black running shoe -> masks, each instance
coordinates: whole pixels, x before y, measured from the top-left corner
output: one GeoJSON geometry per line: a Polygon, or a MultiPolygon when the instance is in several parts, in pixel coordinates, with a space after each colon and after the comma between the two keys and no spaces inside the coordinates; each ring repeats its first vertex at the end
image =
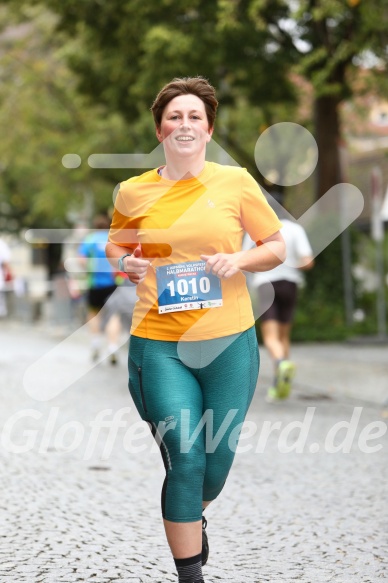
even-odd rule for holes
{"type": "Polygon", "coordinates": [[[206,532],[207,522],[206,518],[202,515],[202,566],[203,566],[207,563],[209,554],[209,547],[207,534],[206,532]]]}

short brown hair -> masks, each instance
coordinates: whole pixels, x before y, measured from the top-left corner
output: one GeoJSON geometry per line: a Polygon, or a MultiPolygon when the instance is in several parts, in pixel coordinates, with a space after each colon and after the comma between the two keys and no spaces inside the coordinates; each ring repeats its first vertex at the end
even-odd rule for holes
{"type": "Polygon", "coordinates": [[[151,108],[153,115],[156,127],[160,128],[163,112],[168,103],[177,96],[189,94],[195,95],[204,102],[209,128],[213,128],[215,120],[218,103],[215,93],[214,87],[202,76],[191,77],[175,78],[163,87],[157,95],[151,108]]]}

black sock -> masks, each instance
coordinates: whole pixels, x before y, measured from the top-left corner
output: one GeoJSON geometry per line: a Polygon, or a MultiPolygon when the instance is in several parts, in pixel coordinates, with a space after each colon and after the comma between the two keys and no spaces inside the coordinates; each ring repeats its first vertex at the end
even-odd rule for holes
{"type": "Polygon", "coordinates": [[[175,564],[178,572],[178,583],[203,583],[202,570],[202,554],[200,553],[197,555],[192,557],[181,559],[174,559],[175,564]]]}

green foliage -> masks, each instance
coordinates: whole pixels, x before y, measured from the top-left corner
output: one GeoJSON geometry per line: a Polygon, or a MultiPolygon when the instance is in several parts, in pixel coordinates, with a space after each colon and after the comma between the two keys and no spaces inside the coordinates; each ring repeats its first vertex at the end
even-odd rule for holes
{"type": "Polygon", "coordinates": [[[388,37],[385,23],[388,15],[388,6],[385,0],[346,0],[301,0],[293,14],[298,26],[297,31],[299,40],[305,43],[306,54],[301,56],[298,63],[298,70],[308,79],[312,82],[317,96],[328,95],[336,95],[339,100],[349,96],[351,92],[347,73],[355,66],[355,56],[361,61],[367,51],[373,52],[374,56],[386,62],[388,37]]]}
{"type": "MultiPolygon", "coordinates": [[[[296,102],[296,91],[288,75],[292,69],[297,70],[313,83],[316,96],[335,94],[339,100],[350,94],[346,72],[354,67],[354,57],[371,50],[377,57],[386,59],[387,34],[381,16],[387,13],[386,0],[353,1],[331,0],[301,0],[297,2],[282,0],[163,0],[112,0],[106,3],[95,0],[24,0],[3,0],[3,4],[11,6],[28,16],[28,7],[41,5],[57,14],[56,46],[77,74],[78,88],[94,104],[102,104],[110,111],[122,115],[132,129],[138,118],[147,113],[157,92],[163,84],[177,76],[203,74],[216,86],[223,107],[237,108],[243,103],[248,118],[254,108],[260,109],[268,124],[286,119],[295,121],[293,108],[283,115],[281,109],[296,102]]],[[[241,145],[234,148],[240,161],[253,154],[241,145]]],[[[137,136],[137,146],[142,145],[142,136],[137,136]]],[[[233,136],[229,143],[237,143],[233,136]]],[[[256,129],[250,134],[257,137],[256,129]]]]}
{"type": "MultiPolygon", "coordinates": [[[[61,55],[67,58],[78,79],[78,89],[94,103],[101,104],[110,111],[122,115],[136,137],[136,146],[145,150],[146,142],[140,134],[136,135],[137,120],[147,113],[159,88],[175,76],[204,74],[217,88],[222,108],[233,109],[243,106],[248,119],[252,116],[252,126],[249,134],[242,137],[240,131],[229,131],[228,122],[216,132],[215,139],[229,135],[224,144],[231,148],[238,161],[259,176],[252,160],[252,152],[244,144],[257,139],[254,117],[258,108],[265,125],[285,120],[297,121],[293,105],[296,101],[297,91],[290,78],[290,71],[298,71],[313,84],[315,98],[331,96],[330,108],[337,108],[340,101],[351,94],[350,73],[369,51],[383,62],[387,60],[387,35],[384,18],[388,10],[386,0],[300,0],[296,2],[285,0],[148,0],[111,0],[105,3],[98,0],[24,0],[3,0],[4,5],[21,6],[41,5],[58,15],[57,33],[63,46],[61,55]]],[[[328,172],[329,166],[336,163],[330,152],[336,144],[338,127],[326,125],[328,131],[334,134],[331,141],[319,141],[321,173],[334,180],[335,172],[328,172]]],[[[228,110],[227,119],[234,116],[228,110]]],[[[317,188],[320,196],[325,190],[317,188]]]]}
{"type": "MultiPolygon", "coordinates": [[[[369,291],[365,286],[373,276],[375,271],[376,251],[375,243],[367,235],[352,228],[351,233],[351,244],[353,261],[365,269],[364,282],[353,277],[354,301],[354,309],[364,314],[364,320],[354,322],[351,328],[347,327],[344,308],[341,251],[341,238],[336,239],[324,252],[317,257],[315,267],[310,271],[306,273],[306,286],[300,290],[292,335],[293,341],[334,341],[357,336],[377,334],[377,323],[376,290],[369,291]]],[[[384,243],[385,262],[386,270],[388,265],[388,235],[384,243]]],[[[388,305],[388,286],[385,290],[386,298],[386,305],[388,305]]],[[[387,328],[388,326],[388,312],[387,314],[387,328]]]]}
{"type": "Polygon", "coordinates": [[[340,340],[346,337],[348,333],[346,325],[344,306],[344,293],[342,273],[341,244],[341,239],[337,238],[316,258],[314,268],[305,274],[305,287],[299,291],[299,296],[292,337],[296,341],[315,341],[340,340]]]}
{"type": "Polygon", "coordinates": [[[17,14],[3,11],[0,63],[0,130],[2,137],[0,144],[0,207],[1,213],[0,226],[2,230],[19,231],[21,227],[63,227],[69,224],[69,214],[82,213],[86,203],[93,202],[87,214],[91,214],[94,208],[106,208],[112,205],[112,192],[115,184],[109,176],[99,174],[88,166],[87,159],[91,152],[109,150],[126,138],[122,120],[118,114],[107,117],[101,106],[86,104],[84,99],[77,93],[74,75],[67,67],[62,55],[63,41],[59,35],[53,40],[56,18],[45,10],[34,8],[28,10],[29,24],[20,23],[17,14]],[[72,152],[80,156],[82,163],[79,168],[69,169],[62,165],[62,156],[72,152]]]}
{"type": "MultiPolygon", "coordinates": [[[[377,300],[376,279],[377,257],[377,245],[368,234],[359,232],[354,236],[355,246],[355,251],[358,261],[359,273],[363,273],[363,278],[356,279],[355,286],[355,309],[364,314],[364,320],[355,323],[352,332],[355,335],[376,335],[378,331],[377,314],[377,300]]],[[[388,261],[388,233],[386,233],[383,245],[383,261],[385,277],[385,286],[386,324],[388,330],[388,287],[387,283],[388,261]]]]}
{"type": "MultiPolygon", "coordinates": [[[[237,95],[246,94],[250,100],[267,104],[292,99],[293,93],[286,75],[290,62],[278,58],[267,50],[272,37],[267,29],[259,31],[251,20],[248,2],[205,0],[174,0],[169,2],[129,0],[114,0],[102,3],[97,0],[85,0],[78,2],[56,0],[36,1],[32,0],[24,5],[42,4],[59,16],[58,28],[75,41],[67,46],[66,52],[72,67],[79,74],[79,88],[96,102],[102,103],[114,111],[119,111],[129,121],[149,108],[155,95],[162,85],[176,76],[203,74],[221,90],[223,101],[234,103],[237,95]]],[[[279,12],[275,1],[274,10],[279,12]]]]}

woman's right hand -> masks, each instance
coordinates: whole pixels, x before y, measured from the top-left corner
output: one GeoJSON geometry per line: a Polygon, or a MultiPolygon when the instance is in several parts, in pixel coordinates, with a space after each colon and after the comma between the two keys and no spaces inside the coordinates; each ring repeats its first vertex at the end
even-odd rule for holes
{"type": "Polygon", "coordinates": [[[139,284],[144,280],[147,273],[148,268],[151,264],[150,261],[142,258],[142,254],[141,243],[135,249],[132,255],[128,257],[126,257],[123,261],[125,271],[127,274],[130,281],[135,284],[139,284]]]}

